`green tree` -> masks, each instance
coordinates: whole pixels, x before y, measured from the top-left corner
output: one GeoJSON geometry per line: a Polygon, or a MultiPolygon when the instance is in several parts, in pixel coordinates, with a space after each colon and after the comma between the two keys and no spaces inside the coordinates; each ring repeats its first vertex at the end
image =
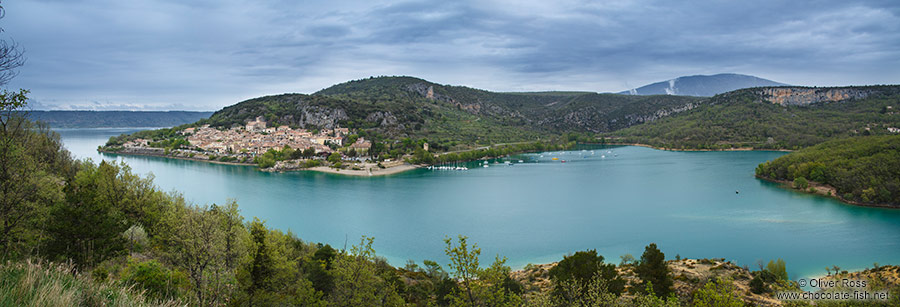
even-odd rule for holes
{"type": "Polygon", "coordinates": [[[334,164],[339,163],[342,159],[341,154],[337,152],[334,152],[328,156],[327,161],[332,163],[334,164]]]}
{"type": "MultiPolygon", "coordinates": [[[[70,155],[63,149],[58,135],[49,130],[48,126],[33,123],[24,118],[19,111],[27,105],[27,89],[12,93],[4,89],[0,94],[0,252],[7,257],[14,257],[29,254],[39,245],[42,235],[39,227],[47,217],[48,208],[64,202],[63,188],[73,169],[70,155]]],[[[5,40],[0,43],[0,60],[4,59],[5,40]]],[[[0,63],[0,83],[6,71],[0,63]]]]}
{"type": "Polygon", "coordinates": [[[665,254],[660,251],[655,243],[652,243],[646,247],[644,252],[641,257],[640,264],[635,268],[635,272],[642,281],[641,286],[645,289],[652,289],[653,293],[661,297],[666,297],[671,293],[671,289],[673,282],[669,274],[669,270],[665,258],[665,254]]]}
{"type": "Polygon", "coordinates": [[[780,258],[776,260],[770,260],[766,267],[766,271],[774,275],[776,279],[781,280],[788,280],[788,275],[786,271],[786,265],[784,260],[780,258]]]}
{"type": "Polygon", "coordinates": [[[122,209],[125,205],[127,190],[117,179],[120,167],[103,161],[98,165],[83,162],[81,169],[67,187],[67,202],[54,206],[50,212],[50,219],[55,222],[47,224],[47,231],[50,238],[47,247],[47,252],[50,256],[60,260],[71,259],[78,266],[91,266],[109,258],[123,254],[125,250],[125,239],[122,235],[130,226],[122,209]]]}
{"type": "Polygon", "coordinates": [[[458,245],[454,246],[451,238],[445,238],[445,252],[450,258],[450,274],[459,284],[459,290],[450,293],[447,297],[451,306],[517,306],[521,304],[521,297],[508,286],[504,286],[509,278],[509,267],[505,266],[506,258],[496,257],[495,262],[489,267],[483,270],[479,266],[479,258],[481,251],[475,243],[470,248],[467,242],[468,238],[461,235],[457,239],[458,245]]]}
{"type": "Polygon", "coordinates": [[[602,287],[602,292],[606,293],[610,293],[616,296],[620,295],[624,289],[625,281],[619,277],[613,264],[605,264],[603,256],[597,254],[596,250],[589,250],[587,251],[580,251],[570,256],[567,256],[554,267],[550,269],[549,275],[554,283],[553,294],[555,297],[567,302],[574,302],[590,295],[587,291],[597,287],[602,287]],[[581,292],[569,292],[574,288],[580,288],[581,292]],[[598,283],[592,286],[588,286],[592,282],[598,283]],[[564,286],[568,283],[575,286],[564,286]]]}
{"type": "Polygon", "coordinates": [[[374,239],[363,236],[359,245],[352,246],[349,252],[343,252],[336,255],[332,272],[335,284],[334,289],[330,296],[331,303],[336,306],[401,306],[405,304],[397,292],[395,284],[390,282],[384,275],[380,273],[375,263],[376,255],[373,246],[374,239]]]}
{"type": "Polygon", "coordinates": [[[179,272],[168,269],[155,260],[139,261],[133,258],[129,258],[122,280],[127,283],[132,284],[147,291],[150,296],[162,300],[177,299],[189,286],[188,278],[179,272]]]}
{"type": "Polygon", "coordinates": [[[253,222],[250,223],[250,234],[253,242],[254,249],[251,253],[252,260],[249,272],[249,286],[248,284],[249,305],[253,305],[253,298],[261,292],[270,291],[274,285],[272,278],[276,271],[275,262],[272,256],[271,248],[267,243],[267,236],[269,232],[258,218],[254,218],[253,222]]]}
{"type": "MultiPolygon", "coordinates": [[[[211,208],[186,205],[183,199],[177,198],[175,203],[165,213],[160,230],[159,240],[166,260],[187,273],[194,293],[193,300],[200,305],[215,305],[222,304],[229,297],[236,285],[235,268],[226,266],[226,259],[244,259],[246,255],[246,247],[228,249],[225,238],[229,235],[223,228],[222,214],[211,208]]],[[[235,241],[234,244],[243,244],[243,241],[235,241]]]]}
{"type": "Polygon", "coordinates": [[[741,307],[745,305],[743,301],[740,298],[740,291],[733,283],[730,279],[718,279],[713,281],[709,281],[701,288],[694,292],[692,306],[703,307],[741,307]]]}
{"type": "Polygon", "coordinates": [[[302,152],[303,157],[308,159],[314,156],[315,156],[315,149],[311,147],[305,148],[302,152]]]}
{"type": "Polygon", "coordinates": [[[793,182],[793,186],[798,189],[806,189],[809,185],[809,183],[807,179],[803,177],[796,177],[793,182]]]}
{"type": "Polygon", "coordinates": [[[313,287],[317,290],[327,295],[333,291],[334,283],[331,273],[332,264],[337,254],[337,252],[329,245],[320,245],[311,258],[303,264],[304,271],[307,277],[311,282],[313,287]]]}

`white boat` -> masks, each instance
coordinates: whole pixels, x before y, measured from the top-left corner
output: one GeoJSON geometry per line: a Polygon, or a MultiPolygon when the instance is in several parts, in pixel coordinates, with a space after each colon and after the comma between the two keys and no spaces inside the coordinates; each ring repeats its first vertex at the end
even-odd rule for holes
{"type": "Polygon", "coordinates": [[[522,160],[518,160],[518,163],[524,163],[524,161],[522,160]]]}
{"type": "Polygon", "coordinates": [[[489,166],[485,164],[484,166],[483,164],[483,168],[488,168],[489,166]]]}

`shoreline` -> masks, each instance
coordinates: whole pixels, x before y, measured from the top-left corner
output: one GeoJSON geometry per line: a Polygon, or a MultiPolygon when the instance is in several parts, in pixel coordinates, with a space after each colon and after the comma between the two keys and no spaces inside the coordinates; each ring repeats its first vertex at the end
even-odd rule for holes
{"type": "Polygon", "coordinates": [[[371,174],[366,170],[359,170],[345,169],[339,170],[324,166],[319,166],[311,168],[297,169],[275,170],[259,169],[255,163],[227,162],[167,155],[149,152],[118,152],[99,149],[97,151],[101,153],[128,156],[126,155],[141,156],[146,156],[184,160],[226,165],[243,166],[254,166],[258,171],[271,172],[284,172],[309,171],[350,176],[363,177],[383,176],[396,174],[417,169],[423,167],[420,165],[405,164],[384,168],[371,168],[371,174]]]}
{"type": "Polygon", "coordinates": [[[815,188],[815,192],[811,192],[804,190],[797,189],[792,187],[793,182],[786,180],[779,180],[757,175],[754,175],[756,178],[770,182],[779,184],[779,187],[783,189],[806,194],[812,194],[831,198],[839,201],[845,204],[854,206],[875,208],[896,209],[900,209],[900,206],[878,203],[866,203],[855,201],[845,199],[839,195],[834,187],[826,184],[822,184],[814,181],[809,181],[809,187],[815,188]],[[832,192],[829,196],[828,192],[832,192]]]}
{"type": "Polygon", "coordinates": [[[610,142],[605,143],[583,143],[589,145],[605,145],[628,146],[635,146],[649,148],[659,150],[681,152],[704,152],[727,151],[766,151],[789,152],[793,152],[793,150],[783,149],[758,149],[750,147],[727,148],[725,149],[697,149],[693,148],[681,149],[661,147],[640,143],[611,142],[610,142]]]}
{"type": "Polygon", "coordinates": [[[126,155],[141,156],[147,156],[165,158],[184,160],[217,164],[229,165],[244,166],[256,166],[256,164],[251,163],[231,162],[217,161],[213,160],[201,159],[186,157],[173,156],[169,155],[146,152],[120,152],[98,149],[97,151],[101,153],[128,156],[126,155]]]}
{"type": "Polygon", "coordinates": [[[367,168],[366,170],[336,169],[325,166],[319,166],[307,169],[289,170],[290,171],[310,171],[341,175],[363,177],[368,177],[385,176],[397,174],[421,168],[423,166],[410,164],[404,164],[382,169],[380,168],[367,168]]]}

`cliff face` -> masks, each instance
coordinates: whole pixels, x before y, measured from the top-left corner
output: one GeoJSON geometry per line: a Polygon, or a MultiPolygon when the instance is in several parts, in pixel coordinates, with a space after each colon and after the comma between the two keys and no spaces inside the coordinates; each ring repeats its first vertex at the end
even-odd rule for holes
{"type": "Polygon", "coordinates": [[[860,88],[811,88],[789,87],[779,87],[775,88],[764,88],[760,90],[763,98],[770,102],[784,106],[791,105],[807,105],[820,102],[833,102],[851,99],[860,99],[868,97],[872,93],[872,89],[860,88]]]}

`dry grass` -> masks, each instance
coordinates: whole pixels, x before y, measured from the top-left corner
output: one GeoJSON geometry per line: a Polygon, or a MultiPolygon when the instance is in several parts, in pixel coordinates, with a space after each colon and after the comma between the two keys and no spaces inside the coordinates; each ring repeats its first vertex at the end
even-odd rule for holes
{"type": "Polygon", "coordinates": [[[77,272],[71,264],[60,264],[38,261],[27,260],[23,262],[8,262],[0,266],[0,306],[150,306],[179,306],[184,304],[172,301],[162,302],[157,302],[146,299],[143,294],[131,288],[112,283],[97,283],[77,272]]]}

